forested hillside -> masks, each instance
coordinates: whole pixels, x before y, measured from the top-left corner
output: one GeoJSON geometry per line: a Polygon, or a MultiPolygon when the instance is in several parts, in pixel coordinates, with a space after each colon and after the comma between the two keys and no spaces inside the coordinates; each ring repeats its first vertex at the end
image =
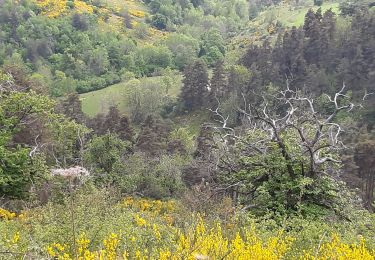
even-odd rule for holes
{"type": "Polygon", "coordinates": [[[375,259],[375,2],[370,0],[349,1],[307,0],[284,1],[266,0],[0,0],[0,259],[360,259],[375,259]]]}

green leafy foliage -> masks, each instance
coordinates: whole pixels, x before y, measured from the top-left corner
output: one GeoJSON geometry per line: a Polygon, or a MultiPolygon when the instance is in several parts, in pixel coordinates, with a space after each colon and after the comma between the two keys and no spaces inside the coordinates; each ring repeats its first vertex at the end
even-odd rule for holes
{"type": "Polygon", "coordinates": [[[8,197],[27,197],[29,189],[45,181],[49,178],[48,169],[51,161],[56,162],[65,167],[71,165],[82,158],[76,148],[79,139],[83,140],[85,135],[89,132],[87,128],[74,122],[59,114],[54,111],[55,102],[45,95],[37,93],[32,89],[28,90],[16,85],[17,81],[8,75],[1,74],[0,91],[0,151],[1,155],[0,164],[1,193],[8,197]]]}
{"type": "Polygon", "coordinates": [[[108,174],[112,173],[117,164],[119,163],[121,158],[125,151],[126,143],[118,138],[116,135],[109,133],[92,139],[89,144],[86,153],[87,154],[86,159],[88,163],[96,165],[96,167],[98,170],[108,174]]]}
{"type": "Polygon", "coordinates": [[[20,197],[24,196],[31,184],[45,178],[47,169],[44,165],[43,157],[32,159],[29,154],[32,149],[22,144],[17,144],[13,143],[12,139],[23,127],[27,126],[29,120],[36,117],[43,117],[51,115],[53,103],[51,100],[44,96],[39,95],[33,92],[25,93],[10,91],[2,91],[0,94],[0,180],[0,190],[2,194],[12,197],[20,197]]]}
{"type": "MultiPolygon", "coordinates": [[[[249,134],[243,141],[240,141],[237,148],[239,153],[238,158],[238,164],[239,170],[235,173],[228,174],[224,173],[221,175],[223,183],[239,183],[239,194],[245,194],[239,198],[246,204],[250,202],[250,208],[253,208],[257,215],[270,214],[275,214],[288,215],[297,213],[305,216],[314,217],[324,215],[332,212],[340,212],[348,202],[350,194],[344,192],[345,188],[343,183],[338,182],[328,175],[321,175],[313,177],[306,174],[309,159],[300,148],[299,140],[294,135],[293,131],[284,133],[283,140],[287,147],[288,152],[291,157],[290,161],[284,157],[282,151],[276,142],[269,141],[265,144],[267,148],[267,153],[251,153],[246,144],[255,142],[267,139],[267,133],[260,131],[249,134]],[[290,175],[288,166],[291,166],[295,175],[290,175]]],[[[327,171],[327,167],[321,171],[327,171]]]]}

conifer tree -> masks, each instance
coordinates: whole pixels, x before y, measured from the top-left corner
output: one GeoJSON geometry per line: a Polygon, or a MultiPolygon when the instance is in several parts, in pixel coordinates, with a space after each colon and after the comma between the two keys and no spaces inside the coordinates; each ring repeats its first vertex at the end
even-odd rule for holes
{"type": "Polygon", "coordinates": [[[124,115],[120,118],[119,123],[117,126],[116,132],[118,135],[120,139],[129,141],[129,142],[133,143],[134,141],[134,130],[131,125],[130,122],[129,118],[126,116],[124,115]]]}
{"type": "Polygon", "coordinates": [[[155,156],[159,154],[166,148],[169,129],[168,125],[160,120],[155,118],[150,114],[146,119],[142,125],[141,131],[138,137],[136,145],[137,149],[151,156],[155,156]]]}
{"type": "Polygon", "coordinates": [[[363,180],[363,188],[362,186],[363,193],[363,197],[364,203],[367,208],[368,209],[373,212],[374,211],[374,207],[373,203],[375,198],[374,196],[375,188],[375,162],[373,158],[375,151],[375,143],[374,139],[369,138],[362,141],[358,144],[355,151],[354,159],[358,167],[359,174],[363,180]]]}
{"type": "Polygon", "coordinates": [[[208,159],[210,155],[211,151],[212,148],[214,144],[213,133],[211,129],[205,125],[202,125],[198,136],[197,139],[197,147],[193,157],[203,159],[208,159]]]}
{"type": "Polygon", "coordinates": [[[311,9],[309,9],[305,16],[305,18],[303,28],[305,32],[305,34],[308,38],[310,36],[310,32],[312,25],[316,20],[316,17],[314,11],[311,9]]]}
{"type": "Polygon", "coordinates": [[[68,95],[68,97],[59,104],[57,110],[65,115],[70,118],[74,120],[78,123],[84,123],[85,119],[85,116],[82,110],[82,103],[77,93],[72,94],[68,95]]]}
{"type": "Polygon", "coordinates": [[[221,100],[228,94],[228,81],[224,66],[224,62],[220,59],[215,65],[212,78],[210,82],[210,87],[209,100],[210,104],[214,105],[218,104],[216,99],[221,100]]]}
{"type": "Polygon", "coordinates": [[[331,10],[333,9],[328,9],[323,15],[322,21],[322,25],[324,32],[329,38],[330,40],[333,39],[336,28],[336,26],[335,13],[331,10]]]}
{"type": "Polygon", "coordinates": [[[117,134],[117,135],[121,140],[128,141],[132,143],[134,142],[134,130],[131,125],[129,118],[125,115],[121,115],[120,112],[116,106],[111,106],[108,113],[105,117],[103,114],[99,114],[91,121],[90,125],[95,131],[98,135],[103,135],[109,132],[117,134]]]}
{"type": "Polygon", "coordinates": [[[362,49],[359,45],[356,50],[356,54],[354,58],[351,62],[351,66],[350,67],[351,69],[349,74],[351,77],[351,83],[352,85],[361,83],[365,80],[367,79],[368,71],[368,67],[365,61],[365,60],[362,49]]]}
{"type": "Polygon", "coordinates": [[[197,60],[192,64],[186,67],[184,71],[183,87],[180,96],[180,100],[183,104],[184,108],[188,111],[192,111],[201,107],[202,107],[205,102],[205,97],[207,92],[207,88],[209,84],[207,68],[205,64],[202,60],[197,60]]]}
{"type": "Polygon", "coordinates": [[[305,60],[310,64],[316,64],[320,61],[321,53],[322,53],[321,48],[321,27],[320,23],[317,19],[312,22],[312,23],[307,33],[308,39],[306,45],[304,49],[305,60]]]}
{"type": "Polygon", "coordinates": [[[105,132],[109,131],[110,132],[114,133],[118,127],[118,124],[120,120],[120,113],[117,107],[115,106],[111,106],[108,113],[107,114],[104,121],[105,132]]]}

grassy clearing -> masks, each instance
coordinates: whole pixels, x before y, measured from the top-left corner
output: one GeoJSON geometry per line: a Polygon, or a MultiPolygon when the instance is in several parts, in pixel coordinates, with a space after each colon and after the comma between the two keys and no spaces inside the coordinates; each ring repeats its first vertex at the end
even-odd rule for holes
{"type": "Polygon", "coordinates": [[[302,6],[297,8],[289,5],[280,5],[271,7],[260,13],[258,17],[253,21],[252,25],[265,25],[267,26],[272,23],[280,22],[283,26],[288,27],[296,26],[298,27],[303,25],[305,16],[309,9],[313,9],[315,11],[320,8],[322,9],[322,13],[330,9],[337,14],[339,13],[339,3],[326,3],[319,7],[312,5],[306,6],[302,6]]]}
{"type": "Polygon", "coordinates": [[[142,1],[138,0],[106,0],[105,3],[110,6],[117,7],[121,7],[119,8],[126,6],[126,7],[141,10],[146,11],[146,7],[144,5],[142,1]]]}
{"type": "MultiPolygon", "coordinates": [[[[315,12],[319,7],[313,6],[309,6],[311,7],[306,7],[299,9],[294,10],[290,10],[287,8],[282,8],[278,10],[276,10],[277,17],[276,19],[282,23],[285,26],[291,27],[292,26],[298,26],[296,27],[303,25],[305,15],[310,8],[314,9],[315,12]]],[[[322,12],[323,13],[331,8],[334,13],[338,14],[339,12],[339,3],[326,3],[321,6],[322,12]]]]}
{"type": "Polygon", "coordinates": [[[313,6],[314,5],[300,7],[296,8],[289,5],[282,5],[271,7],[259,14],[259,15],[254,21],[255,24],[265,24],[267,25],[273,22],[273,23],[277,21],[281,23],[285,27],[299,26],[303,25],[305,15],[311,7],[315,12],[318,8],[322,8],[322,13],[330,9],[338,15],[339,9],[339,3],[324,3],[321,7],[313,6]]]}
{"type": "MultiPolygon", "coordinates": [[[[297,8],[287,4],[283,4],[267,8],[267,9],[262,12],[253,20],[249,22],[246,29],[242,31],[239,35],[231,40],[229,51],[234,58],[242,57],[241,56],[246,48],[249,44],[261,45],[267,38],[272,43],[276,38],[277,34],[272,28],[276,23],[281,23],[283,27],[290,27],[294,26],[298,27],[303,25],[305,16],[310,8],[316,11],[319,7],[313,5],[312,0],[310,5],[301,6],[297,8]]],[[[334,13],[339,14],[339,3],[325,3],[320,7],[322,10],[323,13],[331,8],[334,13]]]]}
{"type": "MultiPolygon", "coordinates": [[[[110,107],[114,105],[118,106],[119,110],[124,113],[128,113],[127,102],[127,96],[131,93],[132,87],[131,81],[128,81],[113,85],[109,87],[99,90],[79,95],[82,102],[83,112],[87,115],[91,117],[95,116],[99,113],[106,113],[110,107]]],[[[163,79],[162,75],[157,77],[153,77],[145,78],[140,79],[140,83],[141,87],[146,87],[153,84],[163,85],[163,79]]],[[[181,87],[181,83],[182,77],[178,75],[177,80],[178,82],[169,89],[168,95],[172,97],[177,97],[179,93],[181,87]]]]}

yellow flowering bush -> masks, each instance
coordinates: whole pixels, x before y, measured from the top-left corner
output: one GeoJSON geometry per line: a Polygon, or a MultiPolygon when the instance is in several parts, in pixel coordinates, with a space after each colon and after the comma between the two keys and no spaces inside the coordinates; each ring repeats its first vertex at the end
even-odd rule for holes
{"type": "Polygon", "coordinates": [[[94,10],[92,6],[87,4],[88,3],[82,2],[84,1],[75,0],[74,2],[74,6],[77,12],[80,13],[93,13],[94,10]]]}
{"type": "Polygon", "coordinates": [[[136,21],[132,20],[131,23],[132,27],[136,27],[139,23],[136,21]]]}
{"type": "Polygon", "coordinates": [[[46,248],[48,254],[52,257],[64,258],[68,258],[70,257],[69,254],[66,253],[66,246],[62,245],[59,243],[54,243],[50,245],[46,248]]]}
{"type": "Polygon", "coordinates": [[[16,213],[14,213],[2,208],[0,208],[0,219],[11,220],[15,218],[16,217],[16,213]]]}
{"type": "Polygon", "coordinates": [[[36,0],[36,3],[38,7],[42,10],[42,14],[47,16],[51,18],[55,18],[59,16],[65,12],[67,8],[67,0],[36,0]]]}
{"type": "Polygon", "coordinates": [[[140,226],[141,227],[146,226],[147,224],[146,220],[141,217],[137,214],[135,216],[135,221],[136,225],[140,226]]]}
{"type": "Polygon", "coordinates": [[[140,10],[130,10],[128,11],[130,15],[140,18],[144,18],[145,16],[145,12],[144,12],[140,10]]]}
{"type": "MultiPolygon", "coordinates": [[[[77,259],[117,259],[121,258],[149,259],[219,259],[223,258],[234,259],[280,259],[289,249],[293,239],[286,236],[281,232],[265,241],[259,238],[254,229],[248,230],[243,230],[245,235],[241,236],[239,232],[231,239],[225,236],[219,223],[210,228],[200,216],[195,227],[190,227],[186,230],[180,229],[173,229],[173,233],[174,240],[167,244],[161,242],[162,236],[157,225],[141,225],[154,231],[148,235],[155,238],[160,244],[156,243],[154,249],[149,245],[141,243],[134,243],[138,241],[128,241],[122,240],[118,234],[114,233],[109,234],[103,241],[103,248],[91,252],[88,248],[90,240],[86,238],[85,234],[81,234],[76,243],[78,247],[77,259]]],[[[68,254],[65,246],[58,243],[54,243],[46,248],[49,256],[59,259],[73,259],[72,255],[68,254]]]]}
{"type": "Polygon", "coordinates": [[[151,213],[155,215],[161,215],[174,212],[177,208],[176,202],[171,200],[169,201],[154,200],[146,199],[139,199],[131,197],[126,197],[128,198],[125,198],[121,205],[125,207],[133,209],[137,211],[143,212],[147,212],[151,213]]]}
{"type": "MultiPolygon", "coordinates": [[[[158,216],[160,217],[162,221],[168,225],[172,225],[175,220],[174,216],[179,209],[177,203],[172,200],[168,201],[141,199],[130,197],[126,197],[120,205],[122,207],[128,208],[141,213],[144,215],[148,215],[153,217],[158,216]]],[[[145,226],[144,220],[137,214],[135,217],[135,223],[139,226],[145,226]]]]}
{"type": "MultiPolygon", "coordinates": [[[[22,236],[20,231],[7,230],[4,232],[0,232],[0,252],[16,252],[20,254],[24,254],[28,249],[27,243],[26,239],[22,236]]],[[[5,258],[1,258],[1,253],[0,255],[0,259],[4,259],[5,258]]]]}
{"type": "MultiPolygon", "coordinates": [[[[67,4],[67,0],[35,0],[37,5],[41,10],[42,15],[46,15],[50,18],[55,18],[60,16],[64,14],[68,11],[67,4]]],[[[75,11],[82,14],[83,13],[93,13],[94,10],[92,6],[83,1],[79,0],[74,0],[74,11],[75,11]]]]}
{"type": "Polygon", "coordinates": [[[80,260],[88,260],[95,259],[95,257],[96,257],[94,253],[90,252],[89,247],[91,241],[87,238],[86,234],[84,232],[80,234],[79,237],[76,242],[76,246],[78,247],[77,253],[78,257],[76,257],[80,260]]]}
{"type": "MultiPolygon", "coordinates": [[[[239,213],[234,213],[230,219],[222,219],[215,217],[187,211],[176,201],[162,201],[131,197],[126,198],[120,201],[116,200],[111,202],[101,201],[100,197],[83,197],[75,197],[74,217],[67,206],[52,204],[25,212],[22,219],[18,217],[10,221],[0,221],[0,251],[20,252],[31,255],[36,259],[76,259],[80,260],[121,259],[159,259],[163,260],[192,259],[292,259],[317,260],[330,259],[355,260],[359,259],[374,260],[375,254],[373,247],[372,235],[365,237],[369,240],[357,239],[346,230],[344,235],[323,236],[319,236],[306,240],[306,234],[325,233],[314,229],[300,237],[301,232],[286,231],[278,225],[272,226],[272,222],[260,222],[239,213]],[[176,221],[168,222],[167,217],[176,217],[176,221]],[[74,218],[74,227],[71,223],[74,218]],[[346,236],[352,236],[348,240],[346,236]]],[[[294,225],[298,227],[304,226],[304,222],[294,225]]]]}
{"type": "Polygon", "coordinates": [[[100,256],[105,257],[105,259],[111,260],[116,258],[117,254],[117,250],[120,240],[118,235],[114,233],[111,233],[108,238],[104,240],[104,247],[105,249],[100,251],[100,256]]]}
{"type": "Polygon", "coordinates": [[[353,244],[349,245],[342,242],[337,234],[334,234],[331,239],[331,241],[323,244],[322,246],[318,247],[315,253],[305,253],[303,259],[308,260],[324,260],[333,259],[362,260],[375,260],[375,251],[373,250],[371,251],[366,248],[365,241],[363,238],[361,238],[359,244],[353,244]]]}
{"type": "Polygon", "coordinates": [[[289,249],[294,239],[283,234],[283,232],[279,232],[275,236],[263,241],[257,234],[254,228],[246,229],[241,230],[242,236],[238,231],[232,239],[229,235],[225,235],[220,224],[218,223],[213,227],[209,228],[202,218],[199,218],[195,229],[189,228],[185,234],[181,234],[176,242],[177,248],[175,252],[169,251],[164,251],[160,252],[160,256],[169,256],[165,259],[225,259],[281,259],[289,249]]]}
{"type": "MultiPolygon", "coordinates": [[[[265,239],[260,237],[254,227],[248,228],[243,228],[232,236],[224,232],[219,222],[212,226],[208,225],[203,218],[198,216],[196,224],[185,229],[177,228],[173,229],[173,239],[168,243],[161,242],[163,238],[160,232],[157,224],[141,226],[154,231],[148,234],[158,241],[154,246],[137,241],[134,237],[128,241],[123,238],[119,234],[111,233],[103,240],[102,248],[92,252],[88,248],[90,240],[86,238],[85,234],[81,234],[77,241],[78,249],[77,259],[87,260],[96,259],[157,259],[166,260],[189,259],[193,260],[198,259],[231,259],[266,260],[281,259],[285,258],[288,252],[293,250],[293,242],[297,239],[287,235],[282,231],[278,232],[274,235],[265,239]]],[[[374,260],[375,252],[367,249],[363,240],[358,244],[349,245],[342,242],[338,236],[334,235],[330,242],[324,243],[316,250],[309,252],[302,252],[300,259],[310,260],[315,259],[324,260],[322,259],[374,260]]],[[[74,259],[71,254],[66,253],[66,247],[57,243],[55,243],[47,248],[48,255],[60,259],[74,259]]]]}

